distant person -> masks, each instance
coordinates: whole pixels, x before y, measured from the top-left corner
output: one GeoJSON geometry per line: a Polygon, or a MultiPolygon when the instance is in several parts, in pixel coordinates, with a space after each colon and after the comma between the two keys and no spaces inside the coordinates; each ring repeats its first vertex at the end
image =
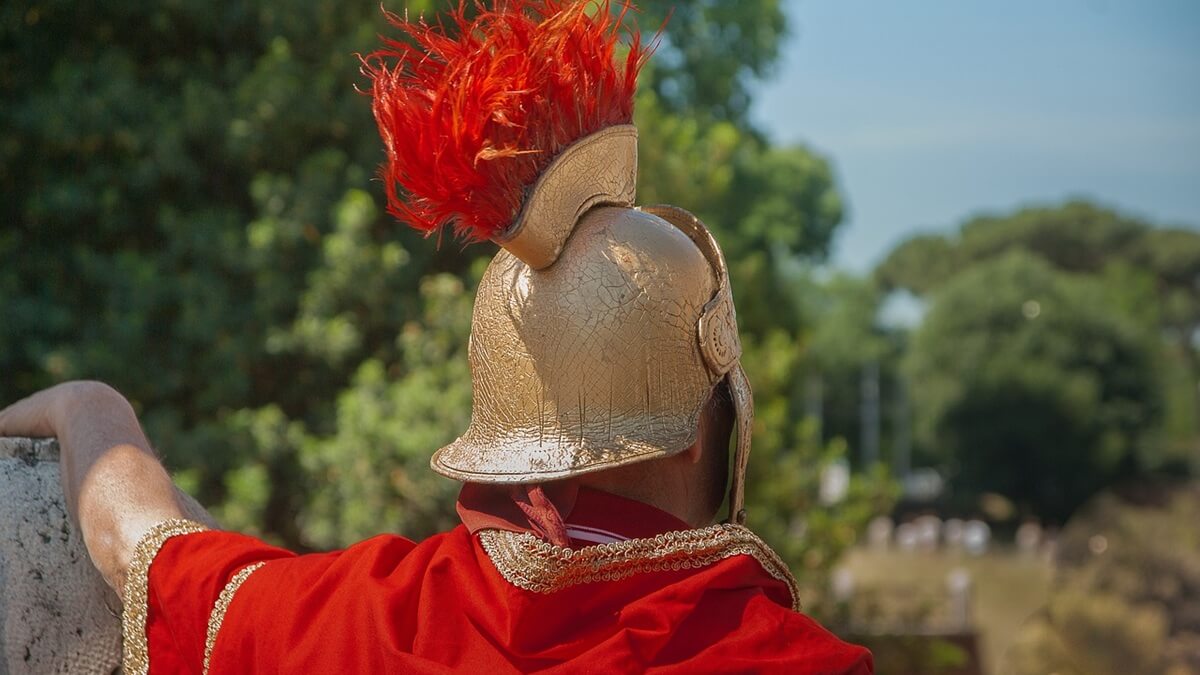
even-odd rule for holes
{"type": "Polygon", "coordinates": [[[839,640],[800,612],[796,582],[781,559],[744,525],[743,490],[752,423],[751,390],[739,362],[740,346],[726,266],[714,238],[695,216],[674,207],[633,208],[638,135],[631,123],[636,75],[650,52],[606,7],[566,0],[507,0],[469,20],[457,14],[450,30],[391,17],[406,36],[363,60],[388,161],[384,172],[390,212],[428,232],[450,224],[469,239],[491,239],[501,246],[477,290],[469,352],[474,394],[471,423],[461,438],[433,454],[432,469],[464,483],[458,504],[462,525],[420,543],[386,534],[334,553],[298,555],[237,533],[218,531],[186,519],[181,500],[122,395],[102,384],[76,381],[43,391],[0,412],[0,435],[58,436],[68,503],[97,568],[124,599],[125,673],[624,673],[872,673],[871,654],[839,640]],[[621,35],[632,36],[625,61],[615,55],[621,35]],[[728,492],[729,518],[711,524],[728,492]]]}

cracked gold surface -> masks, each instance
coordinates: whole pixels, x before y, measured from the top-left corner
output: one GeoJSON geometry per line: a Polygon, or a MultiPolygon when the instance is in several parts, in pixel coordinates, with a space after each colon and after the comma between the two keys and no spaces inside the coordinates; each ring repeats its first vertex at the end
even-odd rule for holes
{"type": "Polygon", "coordinates": [[[484,274],[476,299],[469,352],[474,396],[471,425],[462,437],[433,456],[434,469],[454,479],[481,482],[526,482],[556,479],[680,452],[693,443],[702,406],[720,375],[708,367],[697,334],[702,312],[718,291],[716,275],[703,254],[684,232],[653,214],[627,208],[597,207],[583,216],[556,264],[537,271],[506,251],[500,251],[484,274]]]}

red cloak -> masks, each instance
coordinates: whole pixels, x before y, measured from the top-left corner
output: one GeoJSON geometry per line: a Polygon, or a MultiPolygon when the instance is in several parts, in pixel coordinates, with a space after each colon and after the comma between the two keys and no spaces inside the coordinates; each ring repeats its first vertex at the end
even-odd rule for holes
{"type": "Polygon", "coordinates": [[[554,547],[528,534],[489,528],[473,533],[464,525],[418,544],[395,535],[378,536],[339,552],[298,556],[244,535],[213,530],[168,538],[150,564],[146,632],[150,673],[202,673],[207,649],[212,673],[568,673],[792,673],[869,675],[874,670],[867,650],[844,643],[794,608],[793,583],[776,556],[743,528],[725,525],[693,531],[672,516],[644,504],[584,488],[565,519],[572,549],[554,547]]]}

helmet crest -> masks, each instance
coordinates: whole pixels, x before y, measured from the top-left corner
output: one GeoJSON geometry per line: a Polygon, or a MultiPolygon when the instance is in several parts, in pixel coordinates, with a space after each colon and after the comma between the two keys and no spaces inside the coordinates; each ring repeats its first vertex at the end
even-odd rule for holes
{"type": "Polygon", "coordinates": [[[499,237],[511,226],[519,214],[528,189],[562,150],[579,139],[610,126],[631,123],[637,75],[651,52],[625,18],[631,5],[623,2],[614,13],[610,0],[498,0],[474,3],[475,18],[468,18],[465,0],[449,15],[449,27],[387,13],[388,21],[402,31],[406,39],[384,39],[385,47],[363,58],[363,71],[372,81],[373,110],[387,156],[381,171],[391,215],[429,234],[450,223],[458,236],[474,241],[499,237]],[[625,35],[630,46],[622,64],[617,50],[625,35]]]}

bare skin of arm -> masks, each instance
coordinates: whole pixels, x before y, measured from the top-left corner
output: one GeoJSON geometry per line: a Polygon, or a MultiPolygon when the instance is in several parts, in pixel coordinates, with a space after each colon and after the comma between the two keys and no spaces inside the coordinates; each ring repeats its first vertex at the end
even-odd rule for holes
{"type": "Polygon", "coordinates": [[[0,436],[58,437],[61,450],[61,475],[68,513],[79,527],[91,559],[109,585],[123,597],[124,582],[137,542],[155,525],[167,519],[191,517],[204,513],[177,490],[163,466],[154,454],[129,402],[113,388],[98,382],[82,381],[65,383],[37,393],[0,411],[0,436]]]}

